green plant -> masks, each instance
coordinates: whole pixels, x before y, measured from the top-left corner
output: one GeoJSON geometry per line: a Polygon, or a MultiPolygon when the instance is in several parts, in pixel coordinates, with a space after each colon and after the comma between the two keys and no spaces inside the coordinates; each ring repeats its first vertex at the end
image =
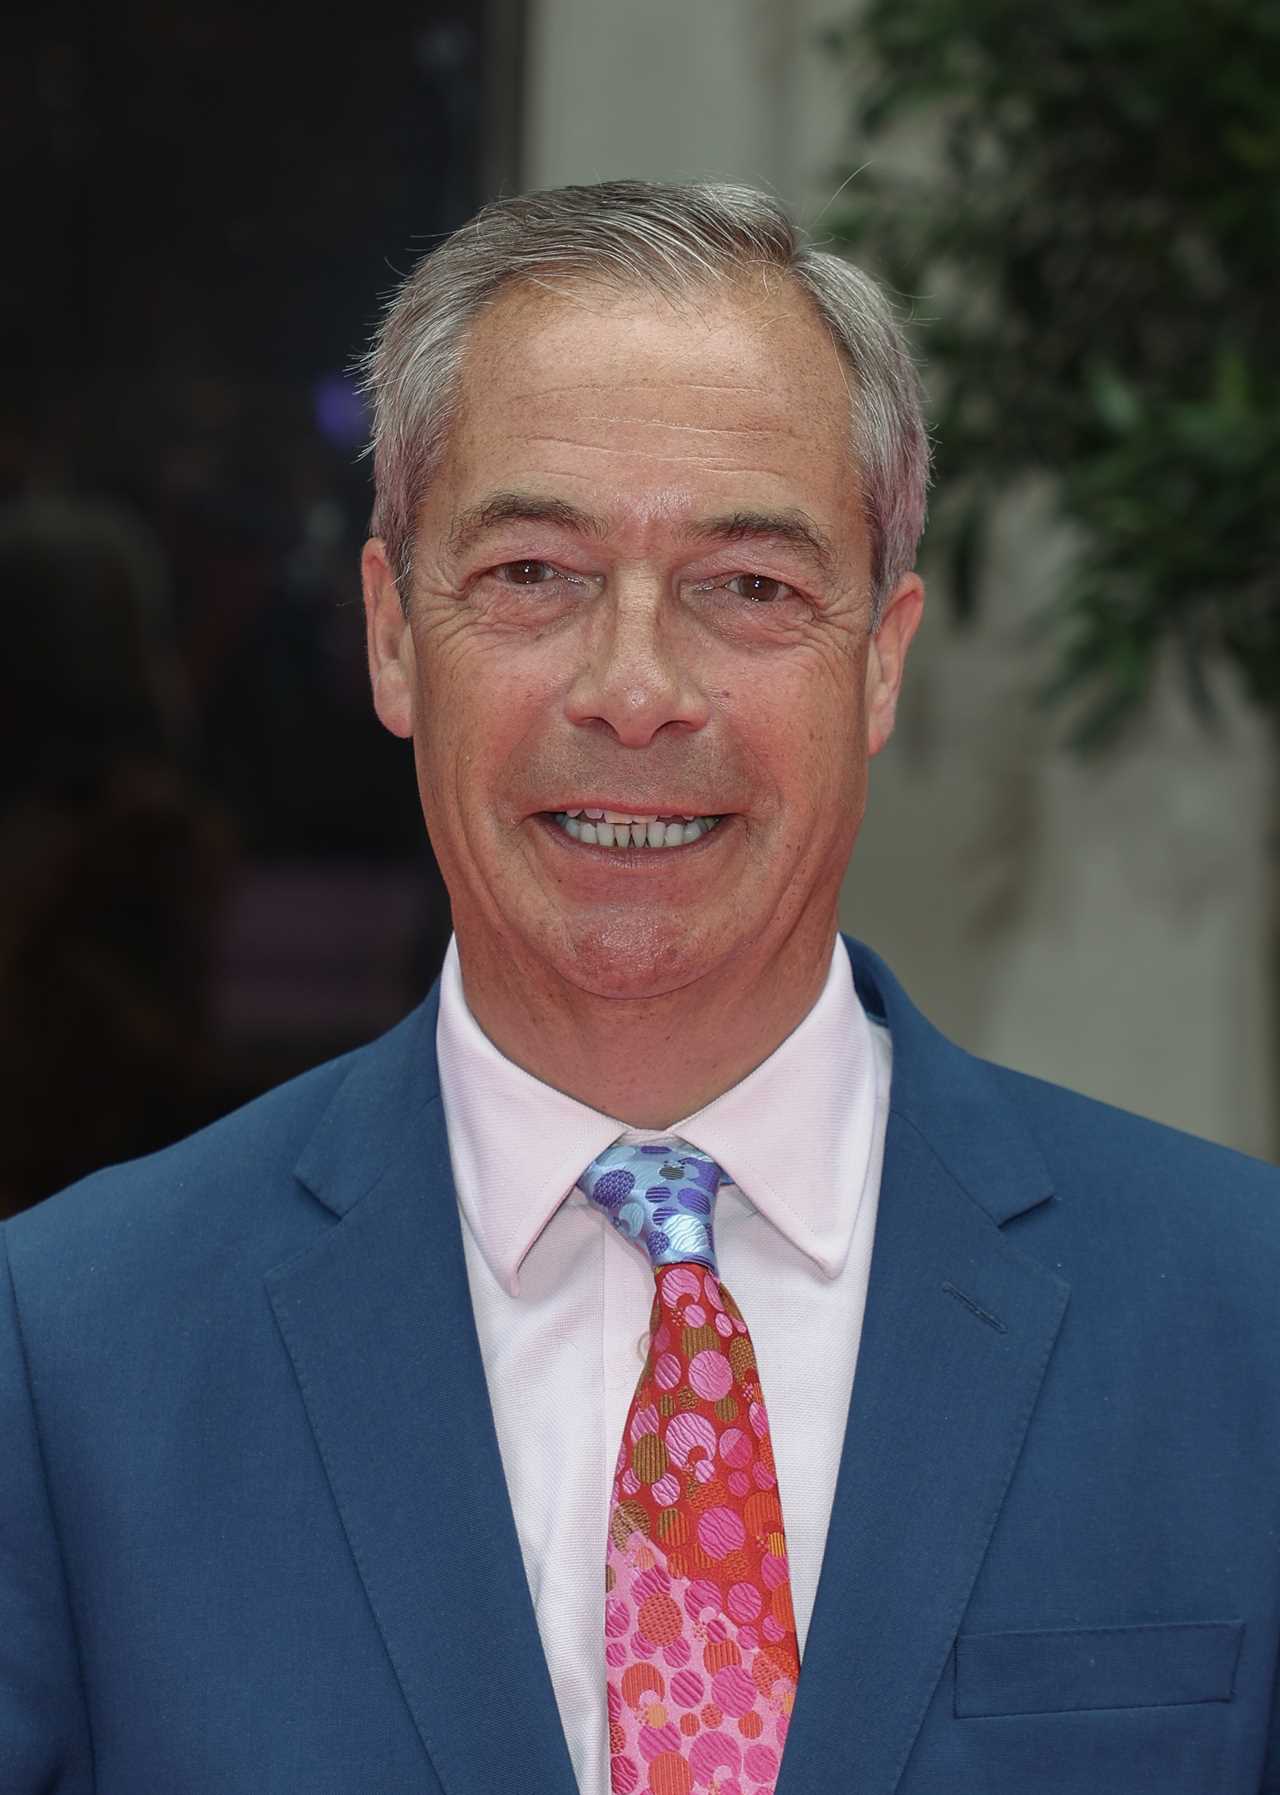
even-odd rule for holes
{"type": "Polygon", "coordinates": [[[856,63],[863,89],[855,111],[859,159],[870,164],[845,192],[834,229],[915,301],[939,444],[936,525],[960,616],[971,616],[980,596],[984,538],[995,500],[1029,473],[1050,474],[1079,547],[1051,608],[1059,655],[1051,695],[1075,700],[1074,740],[1083,747],[1107,744],[1136,713],[1164,654],[1179,654],[1199,703],[1209,711],[1207,672],[1216,660],[1233,665],[1256,704],[1280,711],[1280,0],[1078,0],[1057,8],[1010,0],[869,0],[854,24],[831,38],[834,51],[856,63]],[[938,136],[934,155],[902,157],[903,126],[938,136]]]}

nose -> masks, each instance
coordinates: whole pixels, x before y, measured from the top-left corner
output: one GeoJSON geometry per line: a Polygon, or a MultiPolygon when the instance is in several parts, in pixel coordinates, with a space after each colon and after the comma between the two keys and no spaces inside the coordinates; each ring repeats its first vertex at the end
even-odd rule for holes
{"type": "Polygon", "coordinates": [[[706,725],[711,711],[696,665],[696,644],[671,616],[660,581],[643,578],[622,579],[589,614],[580,647],[581,659],[566,697],[566,711],[570,721],[581,726],[604,725],[624,747],[645,747],[663,730],[694,731],[706,725]]]}

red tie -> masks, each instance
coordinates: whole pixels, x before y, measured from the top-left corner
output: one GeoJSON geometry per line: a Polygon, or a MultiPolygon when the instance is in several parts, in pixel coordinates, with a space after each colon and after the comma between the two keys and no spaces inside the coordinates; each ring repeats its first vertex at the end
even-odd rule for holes
{"type": "Polygon", "coordinates": [[[714,1194],[726,1175],[708,1156],[676,1138],[640,1146],[613,1145],[582,1175],[581,1187],[622,1233],[647,1252],[657,1277],[648,1356],[626,1419],[611,1498],[605,1580],[605,1641],[613,1795],[773,1795],[800,1668],[785,1537],[768,1423],[752,1341],[737,1305],[717,1276],[712,1230],[714,1194]]]}

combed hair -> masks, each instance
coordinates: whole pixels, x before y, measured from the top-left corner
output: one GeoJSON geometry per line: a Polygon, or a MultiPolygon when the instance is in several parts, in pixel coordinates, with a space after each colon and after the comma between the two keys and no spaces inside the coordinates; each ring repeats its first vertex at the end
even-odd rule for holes
{"type": "Polygon", "coordinates": [[[416,514],[457,412],[461,368],[470,327],[503,289],[523,283],[582,277],[673,299],[688,297],[719,283],[772,271],[791,277],[811,298],[849,369],[853,453],[871,545],[873,618],[878,622],[886,597],[913,565],[925,517],[929,456],[919,377],[892,309],[874,280],[845,260],[808,244],[776,199],[749,187],[717,183],[662,184],[630,180],[560,188],[496,200],[424,257],[392,296],[361,373],[373,402],[374,534],[382,537],[405,604],[410,594],[416,514]]]}

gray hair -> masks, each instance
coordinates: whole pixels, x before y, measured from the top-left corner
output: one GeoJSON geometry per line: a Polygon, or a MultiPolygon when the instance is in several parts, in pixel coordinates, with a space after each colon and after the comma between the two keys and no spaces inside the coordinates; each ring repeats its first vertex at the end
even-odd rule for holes
{"type": "Polygon", "coordinates": [[[877,623],[888,595],[913,564],[924,523],[930,457],[919,378],[893,310],[873,279],[840,257],[807,244],[778,201],[749,187],[715,183],[661,184],[630,180],[556,189],[496,200],[424,257],[393,294],[361,372],[373,401],[374,533],[383,537],[405,604],[409,598],[416,513],[457,411],[461,368],[470,326],[505,287],[560,277],[596,279],[674,299],[754,270],[787,274],[810,296],[851,372],[853,448],[872,553],[873,620],[877,623]]]}

